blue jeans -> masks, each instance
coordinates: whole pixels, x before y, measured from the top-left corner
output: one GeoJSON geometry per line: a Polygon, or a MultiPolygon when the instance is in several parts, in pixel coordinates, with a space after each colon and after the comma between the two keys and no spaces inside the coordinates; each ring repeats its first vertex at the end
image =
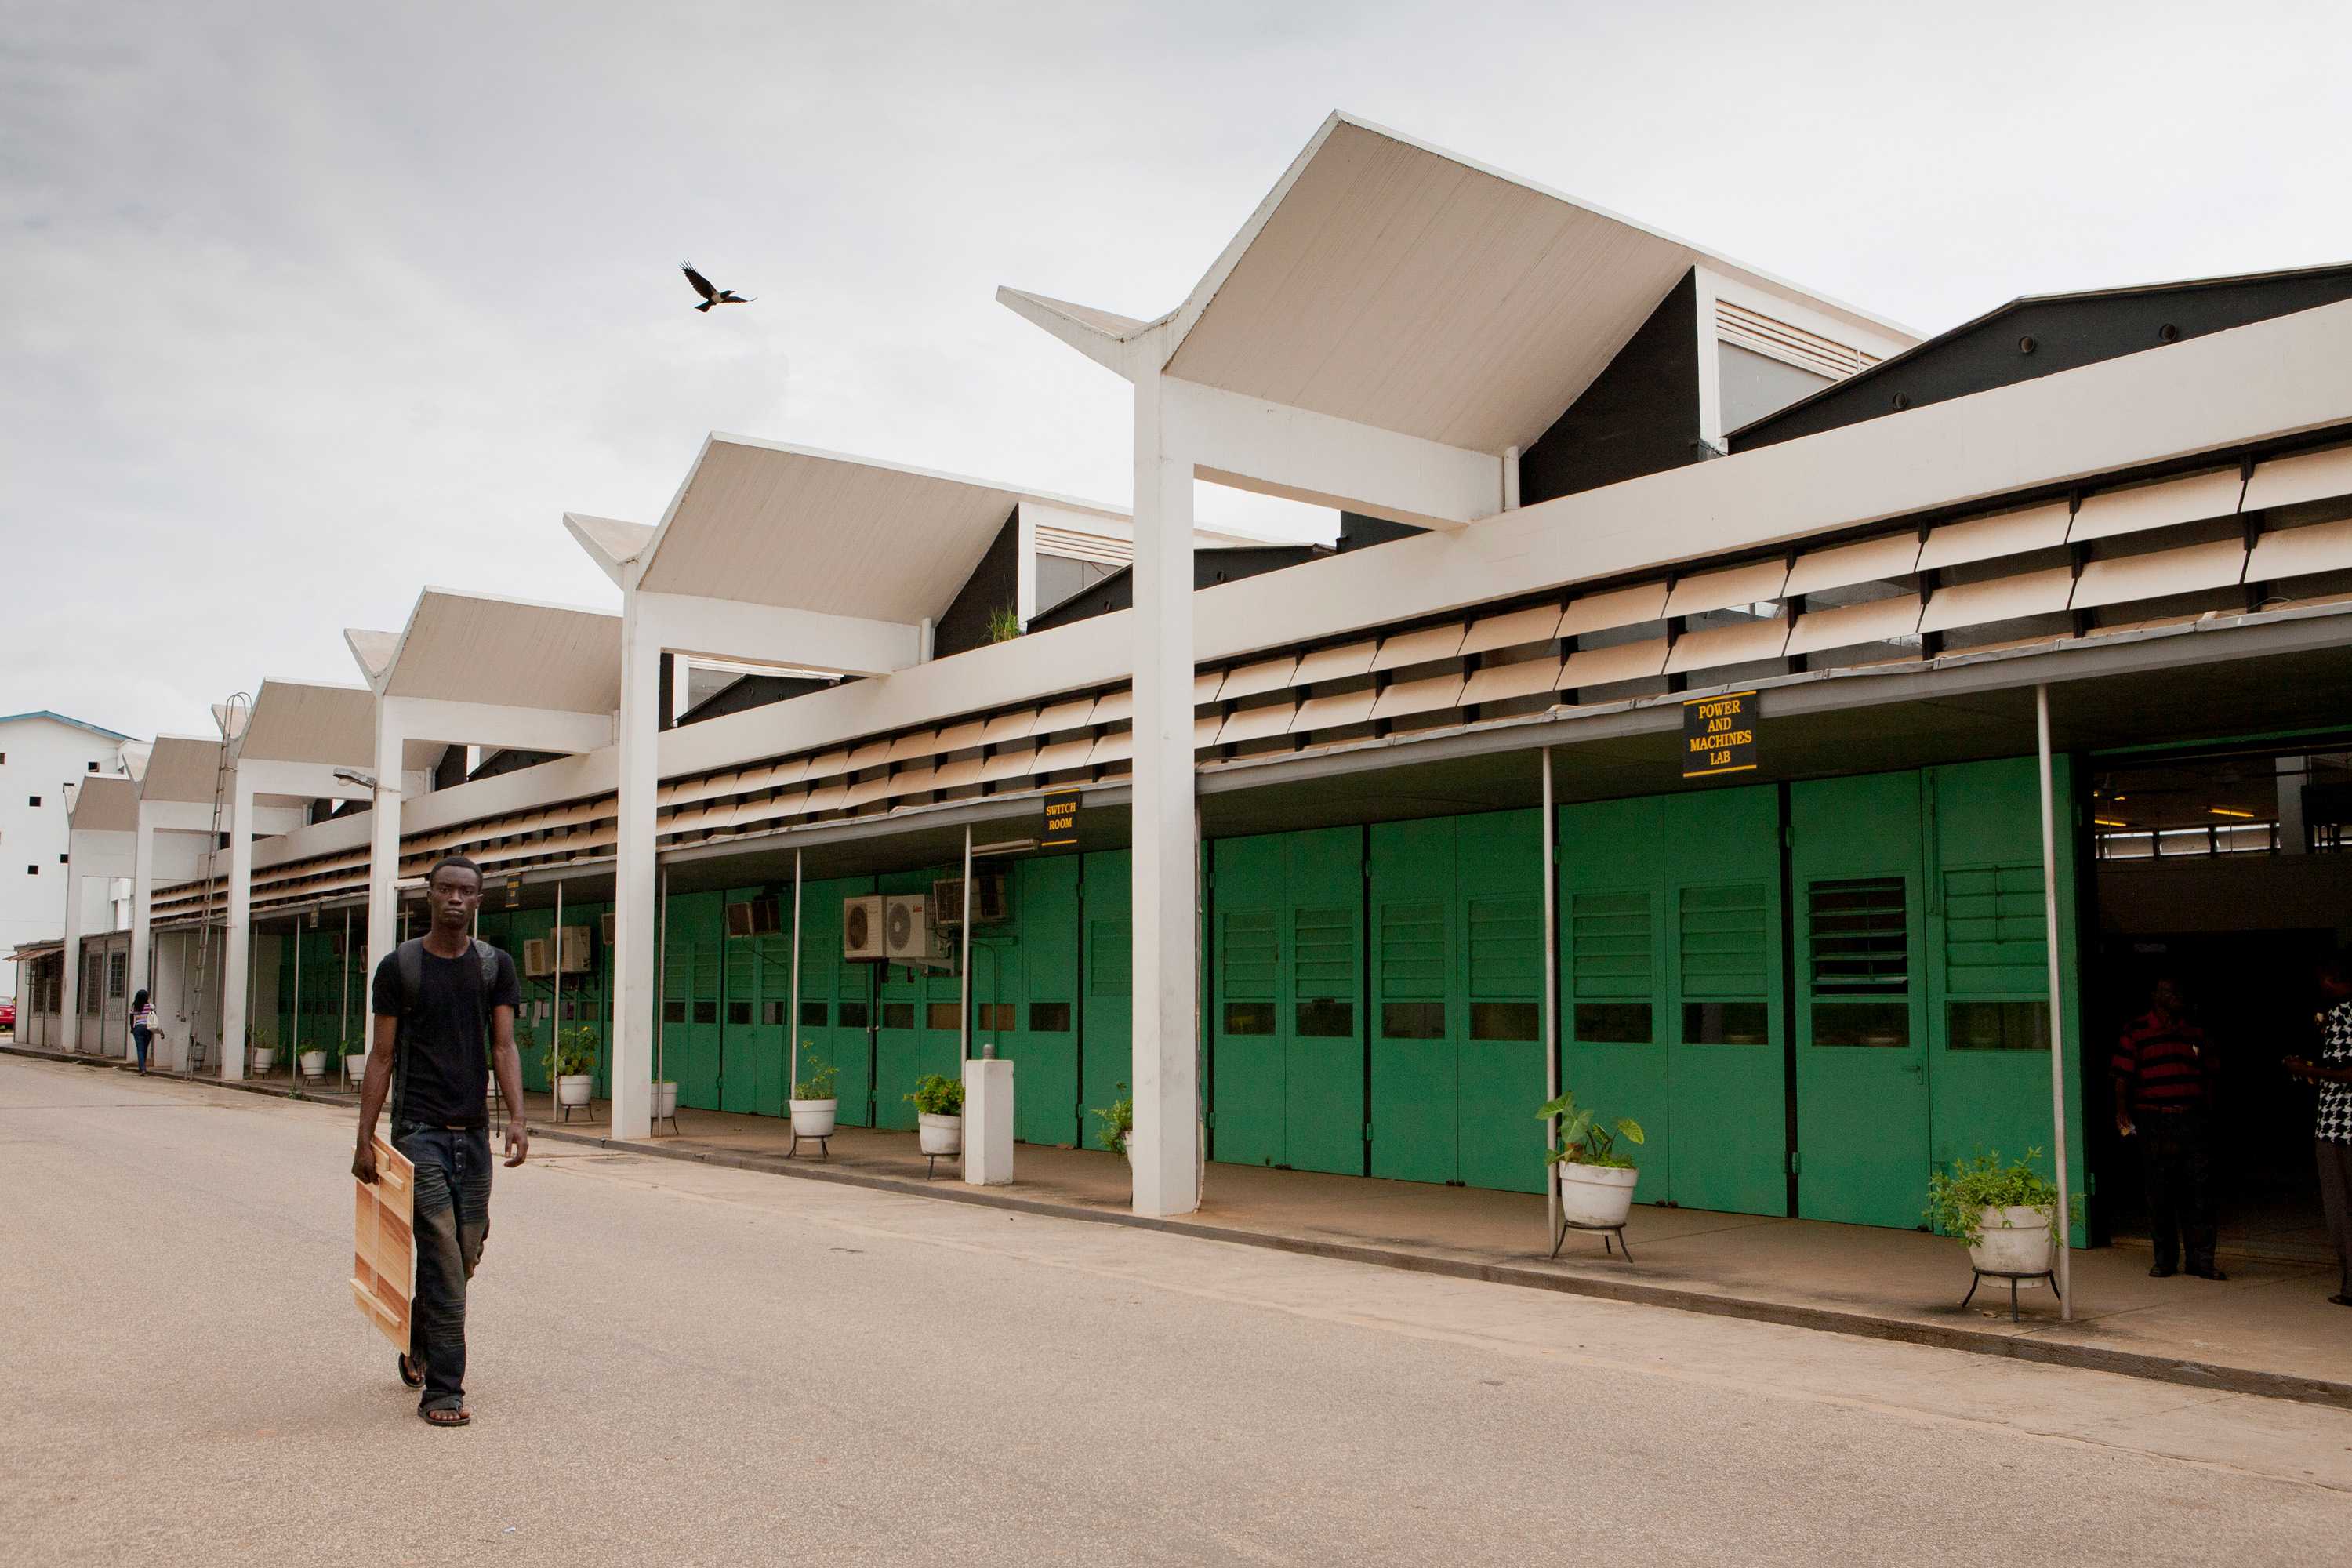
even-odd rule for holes
{"type": "Polygon", "coordinates": [[[133,1026],[130,1031],[135,1048],[138,1070],[142,1073],[146,1071],[151,1043],[151,1033],[145,1026],[133,1026]]]}
{"type": "Polygon", "coordinates": [[[456,1129],[410,1123],[395,1126],[393,1145],[415,1164],[414,1222],[416,1258],[412,1307],[411,1357],[424,1367],[425,1381],[420,1409],[462,1405],[467,1357],[465,1317],[467,1286],[479,1262],[488,1230],[492,1163],[487,1128],[456,1129]]]}

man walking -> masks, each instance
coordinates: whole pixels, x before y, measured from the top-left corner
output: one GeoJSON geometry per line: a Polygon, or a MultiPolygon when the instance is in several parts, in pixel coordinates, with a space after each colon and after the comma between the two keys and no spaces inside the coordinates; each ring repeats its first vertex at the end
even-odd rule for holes
{"type": "Polygon", "coordinates": [[[2117,1131],[2126,1137],[2140,1134],[2154,1258],[2149,1276],[2167,1279],[2176,1273],[2185,1244],[2187,1273],[2213,1281],[2227,1278],[2214,1264],[2217,1228],[2210,1181],[2209,1119],[2212,1084],[2204,1033],[2185,1019],[2179,986],[2169,977],[2159,979],[2152,990],[2150,1010],[2122,1036],[2111,1062],[2117,1131]]]}
{"type": "Polygon", "coordinates": [[[2326,1006],[2318,1020],[2322,1043],[2318,1060],[2297,1057],[2288,1058],[2285,1065],[2292,1075],[2319,1087],[2315,1131],[2315,1152],[2326,1223],[2339,1259],[2339,1290],[2328,1299],[2339,1306],[2352,1307],[2352,967],[2340,952],[2323,968],[2319,980],[2326,1006]]]}
{"type": "Polygon", "coordinates": [[[469,934],[484,888],[478,867],[462,857],[451,857],[432,868],[426,893],[432,919],[427,935],[403,943],[379,965],[373,981],[373,1036],[363,1084],[353,1175],[364,1184],[377,1181],[373,1135],[388,1094],[392,1102],[392,1145],[415,1164],[414,1222],[417,1256],[412,1306],[412,1350],[399,1363],[403,1382],[423,1390],[418,1414],[432,1426],[460,1427],[471,1420],[464,1400],[466,1292],[486,1240],[491,1178],[485,1082],[494,1063],[501,1098],[510,1109],[505,1137],[508,1167],[523,1163],[529,1143],[513,1026],[520,994],[512,958],[469,934]]]}

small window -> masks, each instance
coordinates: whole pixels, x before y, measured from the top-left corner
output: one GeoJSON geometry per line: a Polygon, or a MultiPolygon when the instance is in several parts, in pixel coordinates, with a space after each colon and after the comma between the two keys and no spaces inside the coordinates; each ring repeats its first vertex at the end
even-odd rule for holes
{"type": "Polygon", "coordinates": [[[1441,1002],[1389,1002],[1382,1005],[1381,1031],[1384,1037],[1394,1039],[1439,1039],[1445,1036],[1445,1005],[1441,1002]]]}
{"type": "Polygon", "coordinates": [[[1652,1005],[1648,1003],[1578,1003],[1574,1008],[1573,1024],[1575,1037],[1580,1042],[1645,1044],[1654,1040],[1652,1005]]]}
{"type": "Polygon", "coordinates": [[[96,773],[100,772],[100,763],[94,760],[87,763],[87,772],[90,773],[96,773]]]}
{"type": "Polygon", "coordinates": [[[869,1026],[870,1011],[869,1004],[864,1001],[845,1001],[839,1004],[837,1023],[839,1026],[845,1028],[865,1029],[869,1026]]]}
{"type": "Polygon", "coordinates": [[[37,864],[28,864],[26,868],[27,875],[37,876],[41,868],[37,864]]]}
{"type": "Polygon", "coordinates": [[[961,1021],[961,1005],[957,1002],[935,1001],[928,1004],[926,1027],[933,1031],[952,1032],[960,1031],[961,1021]]]}
{"type": "Polygon", "coordinates": [[[69,856],[66,853],[60,853],[58,856],[58,863],[62,865],[69,864],[69,856]]]}
{"type": "Polygon", "coordinates": [[[2046,1051],[2050,1046],[2048,1005],[2042,1001],[1979,1001],[1949,1003],[1947,1014],[1948,1048],[1956,1050],[2001,1050],[2046,1051]]]}
{"type": "Polygon", "coordinates": [[[1474,1002],[1471,1005],[1471,1037],[1475,1040],[1515,1041],[1537,1042],[1540,1036],[1540,1018],[1538,1004],[1532,1001],[1513,1002],[1474,1002]]]}
{"type": "Polygon", "coordinates": [[[566,998],[562,1004],[562,1019],[567,1022],[575,1021],[578,1016],[575,999],[566,998]]]}
{"type": "Polygon", "coordinates": [[[1684,1005],[1683,1041],[1686,1044],[1763,1045],[1769,1042],[1769,1008],[1763,1001],[1687,1003],[1684,1005]]]}
{"type": "Polygon", "coordinates": [[[1223,1032],[1228,1036],[1247,1037],[1272,1036],[1276,1031],[1274,1005],[1270,1002],[1226,1002],[1223,1011],[1223,1032]]]}
{"type": "Polygon", "coordinates": [[[979,1027],[983,1031],[1000,1033],[1018,1030],[1017,1011],[1014,1005],[1008,1003],[981,1004],[979,1027]]]}
{"type": "Polygon", "coordinates": [[[1903,1047],[1910,1044],[1910,1009],[1907,1002],[1848,1003],[1816,1002],[1811,1010],[1812,1045],[1822,1047],[1903,1047]]]}
{"type": "Polygon", "coordinates": [[[42,797],[37,795],[28,796],[28,805],[37,808],[42,805],[42,797]]]}
{"type": "Polygon", "coordinates": [[[1067,1033],[1071,1030],[1072,1009],[1068,1002],[1034,1002],[1029,1005],[1029,1030],[1034,1033],[1067,1033]]]}
{"type": "Polygon", "coordinates": [[[1353,1002],[1323,998],[1298,1001],[1295,1009],[1295,1034],[1301,1037],[1344,1038],[1355,1035],[1353,1002]]]}
{"type": "Polygon", "coordinates": [[[780,1000],[766,1000],[760,1005],[760,1023],[764,1026],[781,1027],[785,1024],[786,1004],[780,1000]]]}
{"type": "Polygon", "coordinates": [[[752,1020],[753,1005],[750,1001],[729,1001],[726,1005],[726,1023],[734,1026],[746,1026],[751,1025],[752,1020]]]}
{"type": "Polygon", "coordinates": [[[908,1030],[915,1026],[914,1005],[910,1001],[885,1001],[882,1005],[881,1026],[886,1029],[908,1030]]]}
{"type": "Polygon", "coordinates": [[[718,1003],[714,1000],[696,1000],[692,1006],[692,1021],[698,1026],[718,1023],[718,1003]]]}
{"type": "Polygon", "coordinates": [[[827,1004],[821,1000],[809,1000],[801,1002],[799,1012],[799,1025],[804,1027],[825,1027],[829,1022],[827,1004]]]}

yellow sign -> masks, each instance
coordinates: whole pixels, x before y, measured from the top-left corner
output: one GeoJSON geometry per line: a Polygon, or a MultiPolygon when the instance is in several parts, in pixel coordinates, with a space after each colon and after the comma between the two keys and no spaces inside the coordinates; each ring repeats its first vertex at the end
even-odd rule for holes
{"type": "Polygon", "coordinates": [[[1039,847],[1072,847],[1078,843],[1077,828],[1080,792],[1076,786],[1069,789],[1046,792],[1043,797],[1043,814],[1038,838],[1039,847]]]}
{"type": "Polygon", "coordinates": [[[1758,766],[1756,753],[1759,715],[1757,692],[1749,691],[1693,699],[1685,702],[1682,776],[1687,779],[1752,771],[1758,766]]]}

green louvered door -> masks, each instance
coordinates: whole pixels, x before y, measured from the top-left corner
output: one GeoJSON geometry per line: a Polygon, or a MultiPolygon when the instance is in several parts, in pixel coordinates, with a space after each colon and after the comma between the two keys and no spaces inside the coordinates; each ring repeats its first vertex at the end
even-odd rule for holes
{"type": "Polygon", "coordinates": [[[1022,859],[1013,866],[1011,891],[1018,925],[1023,995],[1010,1053],[1015,1059],[1015,1131],[1020,1141],[1043,1144],[1075,1144],[1092,1131],[1082,1124],[1078,1098],[1077,984],[1079,969],[1078,882],[1081,861],[1076,856],[1022,859]]]}
{"type": "Polygon", "coordinates": [[[1458,900],[1456,826],[1452,818],[1374,825],[1370,832],[1372,967],[1370,1173],[1378,1177],[1448,1183],[1458,1179],[1460,1105],[1457,1072],[1462,1019],[1455,959],[1455,916],[1458,900]]]}
{"type": "MultiPolygon", "coordinates": [[[[1220,1162],[1272,1166],[1289,1163],[1286,1135],[1286,1054],[1282,1029],[1286,902],[1284,839],[1280,835],[1218,841],[1212,847],[1214,932],[1210,1028],[1213,1156],[1220,1162]]],[[[1353,1126],[1359,1146],[1360,1159],[1360,1126],[1353,1126]]]]}
{"type": "Polygon", "coordinates": [[[1513,812],[1459,818],[1458,856],[1465,1035],[1457,1068],[1459,1179],[1471,1186],[1536,1192],[1543,1189],[1544,1128],[1536,1112],[1544,1099],[1545,1078],[1540,1018],[1543,959],[1541,828],[1537,812],[1513,812]]]}
{"type": "Polygon", "coordinates": [[[871,879],[857,878],[806,882],[802,889],[800,1010],[797,1034],[800,1077],[809,1079],[818,1062],[834,1068],[839,1121],[845,1125],[874,1125],[872,992],[876,964],[843,959],[843,906],[845,900],[872,893],[875,885],[871,879]]]}
{"type": "Polygon", "coordinates": [[[1929,1100],[1920,864],[1920,774],[1905,773],[1796,784],[1790,789],[1790,842],[1796,942],[1795,1047],[1799,1111],[1799,1214],[1803,1217],[1910,1228],[1919,1224],[1929,1163],[1929,1100]]]}
{"type": "MultiPolygon", "coordinates": [[[[720,1109],[730,1112],[752,1113],[756,1109],[762,1074],[761,1057],[773,1053],[763,1048],[772,1040],[779,1045],[782,1037],[762,1027],[760,1021],[760,965],[757,937],[729,935],[722,942],[724,969],[720,1016],[721,1035],[720,1109]]],[[[725,898],[728,905],[749,903],[762,896],[764,889],[753,887],[730,889],[725,898]]]]}
{"type": "Polygon", "coordinates": [[[1561,924],[1563,1085],[1608,1119],[1631,1118],[1643,1125],[1648,1142],[1632,1153],[1640,1169],[1635,1198],[1649,1203],[1670,1201],[1669,1178],[1678,1134],[1668,1093],[1664,960],[1667,948],[1661,928],[1660,801],[1648,799],[1609,801],[1560,808],[1559,832],[1561,924]]]}
{"type": "Polygon", "coordinates": [[[678,1104],[709,1110],[719,1109],[721,1047],[720,1007],[724,969],[724,892],[672,895],[670,903],[664,995],[663,1074],[678,1084],[678,1104]]]}
{"type": "MultiPolygon", "coordinates": [[[[1131,855],[1128,849],[1085,855],[1081,901],[1083,990],[1081,1000],[1080,1101],[1088,1108],[1108,1108],[1117,1099],[1129,1094],[1132,1072],[1131,855]]],[[[1100,1122],[1088,1116],[1088,1136],[1100,1122]]]]}
{"type": "Polygon", "coordinates": [[[1366,1168],[1362,1131],[1365,1071],[1360,945],[1362,921],[1364,835],[1360,828],[1345,827],[1285,835],[1286,962],[1278,1025],[1282,1030],[1285,1163],[1294,1168],[1360,1175],[1366,1168]]]}
{"type": "Polygon", "coordinates": [[[1777,789],[1764,786],[1668,796],[1662,806],[1663,856],[1675,950],[1666,973],[1673,988],[1667,1077],[1675,1130],[1669,1188],[1678,1205],[1721,1211],[1780,1215],[1787,1212],[1786,1068],[1784,1051],[1780,881],[1781,836],[1777,789]]]}
{"type": "MultiPolygon", "coordinates": [[[[917,1112],[908,1097],[921,1075],[929,1011],[926,971],[899,964],[886,964],[881,967],[878,992],[879,1017],[875,1035],[875,1126],[906,1131],[915,1127],[917,1112]]],[[[888,875],[880,879],[879,889],[883,895],[928,893],[933,878],[929,870],[888,875]]]]}

